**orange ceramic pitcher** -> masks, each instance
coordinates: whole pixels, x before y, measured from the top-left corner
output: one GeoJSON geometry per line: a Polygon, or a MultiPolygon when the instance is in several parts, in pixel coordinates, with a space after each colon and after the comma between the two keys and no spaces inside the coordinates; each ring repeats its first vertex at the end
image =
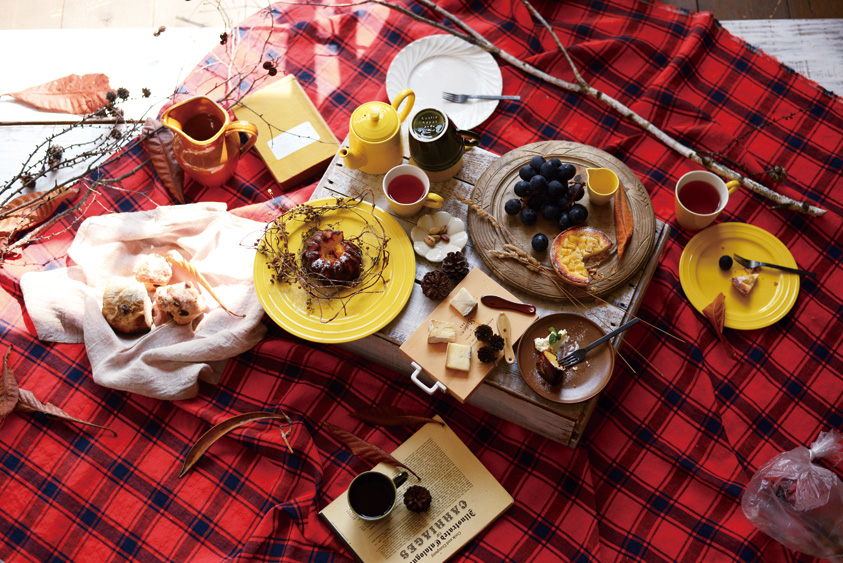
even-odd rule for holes
{"type": "Polygon", "coordinates": [[[175,105],[164,112],[161,120],[163,125],[174,132],[173,149],[175,158],[187,175],[205,186],[214,187],[222,185],[232,177],[242,154],[254,145],[257,138],[257,127],[248,121],[232,121],[227,110],[206,96],[198,96],[175,105]],[[247,136],[245,142],[241,142],[241,132],[247,136]]]}

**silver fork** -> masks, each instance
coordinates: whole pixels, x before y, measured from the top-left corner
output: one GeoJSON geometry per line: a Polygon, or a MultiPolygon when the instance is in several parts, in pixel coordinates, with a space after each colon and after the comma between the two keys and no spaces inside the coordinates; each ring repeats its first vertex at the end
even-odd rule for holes
{"type": "Polygon", "coordinates": [[[784,271],[808,276],[812,277],[816,277],[816,273],[809,271],[802,270],[779,265],[772,264],[759,261],[751,260],[742,257],[734,253],[733,256],[737,262],[746,268],[751,269],[762,267],[775,268],[784,271]]]}
{"type": "Polygon", "coordinates": [[[573,352],[568,354],[558,361],[559,365],[566,368],[570,367],[583,361],[589,351],[612,338],[636,324],[640,320],[634,317],[632,320],[598,339],[590,344],[573,352]]]}
{"type": "Polygon", "coordinates": [[[443,91],[442,96],[446,101],[457,103],[463,103],[471,99],[490,100],[510,100],[515,101],[520,100],[520,96],[514,95],[515,96],[499,95],[479,95],[457,94],[443,91]]]}

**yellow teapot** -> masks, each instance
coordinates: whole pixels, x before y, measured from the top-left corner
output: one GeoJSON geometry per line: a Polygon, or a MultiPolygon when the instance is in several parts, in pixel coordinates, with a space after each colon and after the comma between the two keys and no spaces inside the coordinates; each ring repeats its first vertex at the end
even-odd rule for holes
{"type": "Polygon", "coordinates": [[[400,130],[401,124],[407,117],[412,109],[415,99],[415,93],[410,89],[405,89],[398,94],[391,105],[377,101],[364,103],[354,111],[350,119],[349,136],[349,147],[340,149],[339,155],[343,158],[346,166],[351,169],[357,169],[370,174],[383,174],[403,162],[403,152],[400,130]],[[400,114],[397,110],[405,99],[407,100],[400,114]]]}

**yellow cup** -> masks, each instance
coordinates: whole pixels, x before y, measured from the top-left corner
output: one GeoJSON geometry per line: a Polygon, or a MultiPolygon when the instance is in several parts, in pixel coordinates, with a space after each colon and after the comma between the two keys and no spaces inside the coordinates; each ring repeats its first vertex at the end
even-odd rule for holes
{"type": "Polygon", "coordinates": [[[730,195],[738,189],[739,181],[731,181],[726,183],[718,176],[710,172],[698,170],[687,173],[680,178],[676,185],[675,196],[675,211],[677,222],[684,228],[690,230],[700,230],[713,223],[728,203],[730,195]]]}
{"type": "Polygon", "coordinates": [[[416,214],[424,207],[436,209],[441,208],[444,202],[443,198],[437,194],[430,192],[430,180],[423,170],[410,164],[401,164],[389,170],[384,177],[382,187],[390,207],[395,214],[402,216],[411,216],[416,214]]]}
{"type": "Polygon", "coordinates": [[[587,168],[587,179],[586,184],[589,196],[590,204],[603,205],[607,203],[611,200],[618,189],[619,185],[619,179],[615,172],[606,168],[587,168]]]}

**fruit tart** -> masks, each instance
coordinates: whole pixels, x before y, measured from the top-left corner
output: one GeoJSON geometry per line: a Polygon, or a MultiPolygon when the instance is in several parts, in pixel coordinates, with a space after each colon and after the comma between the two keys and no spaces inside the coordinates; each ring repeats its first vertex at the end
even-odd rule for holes
{"type": "Polygon", "coordinates": [[[573,285],[581,287],[588,286],[591,281],[590,275],[586,264],[586,260],[600,261],[606,257],[614,245],[613,241],[604,233],[598,229],[591,227],[583,226],[568,229],[562,232],[555,238],[551,250],[551,261],[558,274],[567,282],[573,285]]]}

